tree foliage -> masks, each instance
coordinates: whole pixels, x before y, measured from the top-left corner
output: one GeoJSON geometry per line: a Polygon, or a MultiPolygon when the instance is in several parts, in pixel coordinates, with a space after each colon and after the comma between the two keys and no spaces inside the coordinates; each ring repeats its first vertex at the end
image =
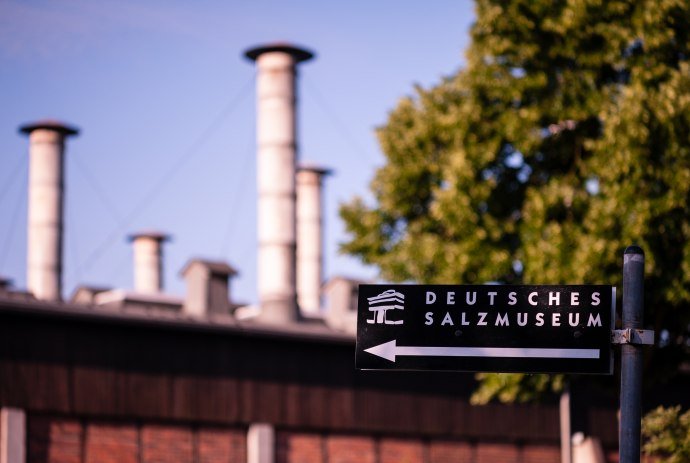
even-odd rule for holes
{"type": "MultiPolygon", "coordinates": [[[[377,133],[386,161],[372,179],[373,205],[357,197],[340,208],[350,237],[341,249],[381,269],[381,277],[393,281],[475,284],[489,282],[537,284],[592,283],[621,285],[622,251],[635,242],[646,251],[646,306],[654,309],[645,318],[658,331],[663,353],[655,364],[667,363],[671,370],[687,354],[688,325],[690,321],[690,151],[690,4],[680,0],[570,0],[566,1],[478,0],[466,67],[429,90],[417,87],[414,96],[403,98],[377,133]]],[[[485,378],[482,398],[526,399],[519,385],[546,390],[559,385],[524,375],[509,380],[485,378]]]]}
{"type": "Polygon", "coordinates": [[[682,463],[690,461],[690,411],[681,414],[679,406],[667,408],[659,407],[645,415],[642,424],[642,433],[645,439],[643,450],[644,454],[661,457],[660,463],[682,463]]]}

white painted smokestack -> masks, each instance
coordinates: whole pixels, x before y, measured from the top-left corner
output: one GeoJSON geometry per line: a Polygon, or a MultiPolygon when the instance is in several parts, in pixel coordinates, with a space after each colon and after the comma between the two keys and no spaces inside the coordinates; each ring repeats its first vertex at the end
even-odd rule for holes
{"type": "Polygon", "coordinates": [[[79,134],[77,129],[56,121],[41,121],[19,127],[20,132],[29,135],[28,233],[27,246],[27,288],[37,299],[55,301],[60,300],[62,296],[62,269],[64,189],[64,157],[65,139],[69,136],[79,134]]]}
{"type": "Polygon", "coordinates": [[[163,288],[163,265],[162,244],[170,239],[169,235],[158,232],[146,231],[148,232],[141,232],[130,235],[129,239],[133,244],[134,278],[134,288],[136,292],[150,294],[156,294],[161,292],[163,288]]]}
{"type": "Polygon", "coordinates": [[[297,155],[295,110],[296,104],[296,64],[311,59],[314,55],[306,50],[283,44],[277,44],[251,48],[244,55],[257,63],[257,161],[258,213],[258,291],[261,313],[259,320],[272,323],[283,323],[298,320],[296,295],[296,204],[296,159],[297,155]]]}
{"type": "Polygon", "coordinates": [[[297,189],[297,209],[296,222],[297,234],[297,290],[299,307],[303,315],[312,316],[319,316],[321,303],[321,287],[323,276],[323,230],[322,207],[322,192],[323,176],[330,174],[329,170],[324,168],[310,165],[299,165],[296,179],[297,189]]]}

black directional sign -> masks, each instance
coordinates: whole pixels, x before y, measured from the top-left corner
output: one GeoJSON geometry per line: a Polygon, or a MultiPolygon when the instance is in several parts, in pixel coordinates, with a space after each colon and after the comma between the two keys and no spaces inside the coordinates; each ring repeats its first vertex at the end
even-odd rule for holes
{"type": "Polygon", "coordinates": [[[612,374],[611,332],[614,318],[615,287],[599,285],[535,286],[482,285],[359,285],[356,367],[362,369],[437,370],[500,372],[612,374]]]}

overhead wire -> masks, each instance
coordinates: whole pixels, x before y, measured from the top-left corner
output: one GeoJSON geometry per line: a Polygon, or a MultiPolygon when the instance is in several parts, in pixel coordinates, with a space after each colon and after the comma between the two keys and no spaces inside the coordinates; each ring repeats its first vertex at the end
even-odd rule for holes
{"type": "MultiPolygon", "coordinates": [[[[233,196],[232,204],[228,212],[228,223],[224,235],[220,255],[224,257],[228,255],[230,246],[236,230],[237,221],[235,219],[239,214],[246,192],[246,185],[249,175],[241,175],[240,181],[236,185],[235,193],[233,196]]],[[[240,172],[246,172],[254,150],[254,141],[250,140],[243,160],[240,172]]]]}
{"type": "MultiPolygon", "coordinates": [[[[27,175],[21,175],[20,177],[24,180],[20,182],[20,190],[17,194],[18,198],[14,203],[14,207],[11,213],[9,224],[10,228],[5,241],[1,252],[0,253],[0,269],[5,269],[6,262],[15,234],[15,230],[19,227],[14,226],[17,222],[22,206],[26,206],[26,195],[22,194],[22,190],[26,189],[21,187],[22,186],[26,187],[27,179],[27,175]]],[[[17,175],[20,172],[16,172],[17,175]]]]}
{"type": "Polygon", "coordinates": [[[371,158],[359,143],[347,126],[339,116],[335,110],[329,104],[313,82],[309,79],[302,77],[306,87],[311,91],[305,94],[310,98],[312,98],[326,115],[335,129],[341,136],[344,140],[350,144],[356,154],[360,156],[363,160],[369,162],[371,158]]]}
{"type": "Polygon", "coordinates": [[[123,275],[127,274],[131,282],[132,273],[131,267],[127,271],[128,264],[131,264],[131,251],[129,252],[122,252],[114,261],[109,267],[104,276],[105,281],[112,283],[118,281],[118,279],[123,278],[123,275]]]}
{"type": "Polygon", "coordinates": [[[76,230],[79,228],[72,225],[76,223],[73,219],[74,215],[73,209],[69,207],[69,202],[63,207],[65,207],[67,218],[67,223],[73,228],[69,233],[65,233],[69,250],[69,255],[76,269],[74,277],[77,282],[81,282],[81,271],[76,267],[79,261],[79,252],[78,248],[79,238],[76,230]]]}
{"type": "Polygon", "coordinates": [[[106,249],[118,240],[125,231],[133,222],[150,204],[170,181],[173,177],[201,146],[206,142],[210,135],[218,129],[223,121],[238,107],[240,102],[246,97],[254,81],[253,75],[252,77],[217,115],[211,122],[177,158],[148,192],[142,198],[130,213],[125,216],[121,226],[108,235],[99,246],[97,246],[81,264],[77,270],[88,269],[101,258],[106,249]]]}
{"type": "Polygon", "coordinates": [[[27,165],[26,156],[19,156],[17,163],[13,167],[10,172],[5,182],[3,182],[4,186],[0,191],[0,202],[1,204],[5,196],[15,183],[18,179],[20,170],[27,165]]]}
{"type": "Polygon", "coordinates": [[[73,160],[78,169],[88,184],[93,190],[101,202],[110,213],[118,225],[122,225],[125,221],[123,216],[119,211],[114,201],[112,201],[100,184],[97,179],[87,167],[79,156],[71,153],[70,159],[73,160]]]}

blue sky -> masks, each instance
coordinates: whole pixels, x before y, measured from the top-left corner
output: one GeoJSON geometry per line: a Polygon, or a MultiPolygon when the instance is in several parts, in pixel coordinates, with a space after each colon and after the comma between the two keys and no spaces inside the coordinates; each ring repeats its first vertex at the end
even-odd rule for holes
{"type": "Polygon", "coordinates": [[[12,278],[16,286],[25,287],[27,139],[16,132],[19,124],[45,118],[57,118],[82,128],[82,134],[68,142],[66,158],[66,211],[64,291],[68,297],[77,284],[94,284],[122,288],[132,288],[132,257],[126,234],[143,229],[162,230],[174,236],[165,249],[165,285],[168,292],[182,296],[185,287],[178,272],[191,256],[227,260],[241,272],[232,285],[234,300],[256,303],[256,194],[254,66],[241,55],[247,47],[277,41],[288,41],[316,51],[316,59],[300,66],[298,143],[300,159],[331,167],[336,173],[326,181],[325,276],[342,275],[375,279],[377,271],[337,252],[346,235],[337,214],[338,205],[356,195],[367,196],[369,182],[383,158],[373,133],[401,97],[412,94],[414,83],[429,87],[461,67],[474,11],[470,1],[277,1],[55,0],[0,0],[0,241],[0,275],[12,278]]]}

